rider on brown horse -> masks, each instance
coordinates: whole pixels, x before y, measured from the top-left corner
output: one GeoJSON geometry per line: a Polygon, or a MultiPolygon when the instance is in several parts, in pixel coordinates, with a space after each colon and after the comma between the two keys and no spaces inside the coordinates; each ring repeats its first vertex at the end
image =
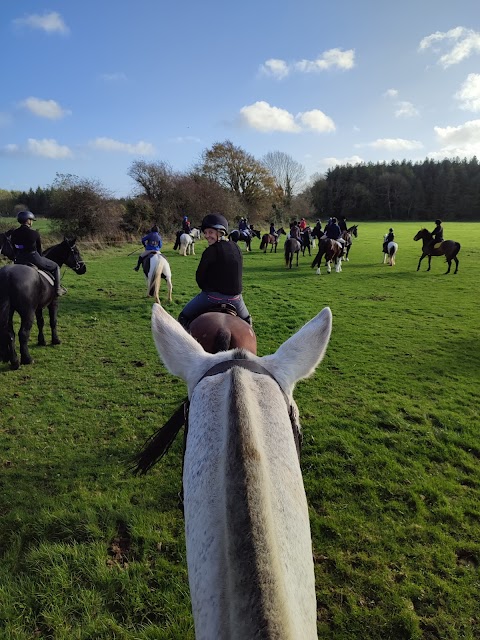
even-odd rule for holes
{"type": "Polygon", "coordinates": [[[435,220],[435,229],[431,232],[432,236],[431,248],[432,248],[437,244],[443,242],[444,239],[443,234],[443,230],[442,223],[440,219],[436,219],[438,220],[435,220]]]}
{"type": "Polygon", "coordinates": [[[242,297],[242,282],[243,260],[242,254],[236,243],[223,240],[228,231],[228,223],[224,216],[218,213],[209,214],[203,219],[201,228],[209,245],[203,253],[196,272],[196,280],[201,292],[187,303],[177,319],[187,329],[193,319],[217,306],[230,305],[234,307],[239,317],[251,324],[251,317],[242,297]]]}

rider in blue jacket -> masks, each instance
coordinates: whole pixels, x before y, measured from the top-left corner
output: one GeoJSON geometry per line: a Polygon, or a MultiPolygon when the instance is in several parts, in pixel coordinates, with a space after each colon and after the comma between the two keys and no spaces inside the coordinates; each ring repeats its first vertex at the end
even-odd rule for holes
{"type": "Polygon", "coordinates": [[[143,259],[152,251],[156,252],[160,252],[163,243],[160,235],[158,226],[154,225],[151,229],[149,233],[144,236],[141,241],[143,246],[144,246],[144,250],[138,259],[137,264],[134,270],[138,271],[143,262],[143,259]]]}

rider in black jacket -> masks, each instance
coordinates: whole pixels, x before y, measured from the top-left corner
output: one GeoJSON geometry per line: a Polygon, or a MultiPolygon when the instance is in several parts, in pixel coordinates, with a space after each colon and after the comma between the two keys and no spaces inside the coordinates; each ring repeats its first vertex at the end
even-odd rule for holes
{"type": "Polygon", "coordinates": [[[180,314],[178,320],[187,329],[192,320],[216,305],[226,303],[235,306],[238,316],[251,324],[251,318],[242,296],[242,283],[243,261],[242,254],[236,243],[222,239],[228,233],[228,223],[222,214],[209,214],[203,220],[201,228],[204,233],[209,245],[203,253],[196,272],[196,280],[201,292],[186,305],[180,314]]]}
{"type": "Polygon", "coordinates": [[[16,217],[21,226],[11,232],[11,241],[14,247],[15,253],[15,263],[27,265],[31,264],[51,274],[54,280],[55,296],[65,295],[66,291],[60,284],[60,269],[58,264],[42,255],[42,250],[40,234],[36,230],[32,229],[32,223],[36,220],[34,214],[29,211],[20,211],[16,217]]]}

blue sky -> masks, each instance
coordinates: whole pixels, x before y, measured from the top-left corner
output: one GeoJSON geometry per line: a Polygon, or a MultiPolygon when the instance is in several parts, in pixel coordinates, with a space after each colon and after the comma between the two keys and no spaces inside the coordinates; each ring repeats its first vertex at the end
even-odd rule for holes
{"type": "Polygon", "coordinates": [[[134,160],[165,161],[175,170],[186,171],[198,160],[203,150],[228,139],[260,160],[269,151],[283,151],[305,166],[308,177],[337,164],[432,158],[480,156],[480,14],[478,0],[405,0],[395,3],[384,0],[290,0],[244,0],[241,4],[216,0],[163,2],[159,0],[88,0],[50,3],[17,1],[0,3],[2,86],[0,97],[0,188],[21,190],[52,185],[57,172],[97,180],[117,197],[131,194],[134,185],[126,173],[134,160]]]}

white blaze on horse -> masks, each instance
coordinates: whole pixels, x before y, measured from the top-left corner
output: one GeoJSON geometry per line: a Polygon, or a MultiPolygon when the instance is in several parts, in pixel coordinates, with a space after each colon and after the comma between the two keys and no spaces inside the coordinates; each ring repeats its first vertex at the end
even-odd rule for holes
{"type": "MultiPolygon", "coordinates": [[[[388,261],[389,266],[395,266],[395,260],[396,254],[398,250],[398,245],[395,241],[391,241],[386,245],[387,252],[384,251],[384,256],[383,265],[388,261]]],[[[385,245],[388,234],[384,234],[384,247],[385,245]]]]}
{"type": "Polygon", "coordinates": [[[272,355],[258,357],[246,350],[233,350],[210,355],[160,305],[153,305],[152,330],[158,352],[169,372],[186,380],[190,402],[189,421],[183,473],[185,522],[188,570],[196,639],[201,640],[220,638],[279,640],[309,640],[317,638],[315,581],[308,508],[294,435],[297,427],[292,416],[298,415],[292,395],[296,381],[311,375],[324,356],[331,332],[331,312],[327,307],[290,338],[272,355]]]}

